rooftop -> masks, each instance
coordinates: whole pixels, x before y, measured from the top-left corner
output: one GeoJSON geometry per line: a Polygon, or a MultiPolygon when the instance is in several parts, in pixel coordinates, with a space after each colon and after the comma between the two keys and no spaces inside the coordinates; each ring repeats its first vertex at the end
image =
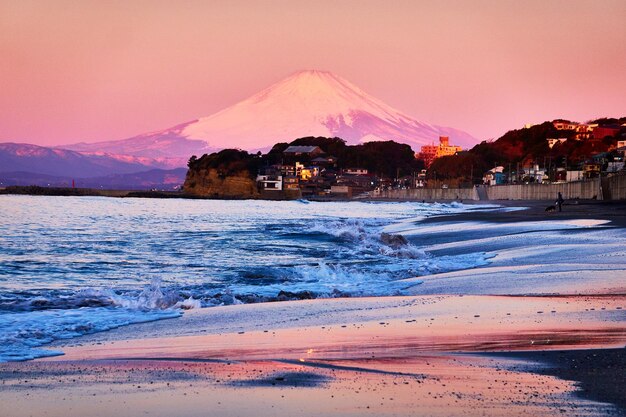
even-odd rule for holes
{"type": "Polygon", "coordinates": [[[287,148],[284,152],[285,153],[310,153],[318,151],[322,151],[321,150],[318,146],[296,146],[292,145],[287,148]]]}

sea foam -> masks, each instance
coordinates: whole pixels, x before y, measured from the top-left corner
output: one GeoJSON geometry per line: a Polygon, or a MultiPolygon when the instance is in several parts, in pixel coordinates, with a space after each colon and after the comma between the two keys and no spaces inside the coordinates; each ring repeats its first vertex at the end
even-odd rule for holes
{"type": "Polygon", "coordinates": [[[39,348],[55,340],[66,339],[107,330],[126,325],[179,317],[182,310],[201,307],[199,301],[192,298],[182,299],[173,294],[164,293],[160,286],[159,280],[155,279],[136,297],[122,296],[109,289],[87,289],[78,291],[74,296],[45,300],[40,297],[27,303],[23,303],[19,308],[9,309],[6,303],[0,313],[0,362],[26,360],[42,357],[59,355],[63,352],[39,348]]]}
{"type": "Polygon", "coordinates": [[[325,297],[375,296],[404,294],[408,284],[402,280],[439,272],[484,265],[488,257],[481,252],[442,256],[431,253],[420,241],[404,233],[425,217],[474,210],[497,210],[497,206],[376,202],[232,201],[163,200],[0,196],[3,215],[0,219],[0,320],[0,360],[20,360],[52,354],[40,346],[61,338],[70,338],[129,324],[179,316],[185,309],[256,302],[325,297]]]}

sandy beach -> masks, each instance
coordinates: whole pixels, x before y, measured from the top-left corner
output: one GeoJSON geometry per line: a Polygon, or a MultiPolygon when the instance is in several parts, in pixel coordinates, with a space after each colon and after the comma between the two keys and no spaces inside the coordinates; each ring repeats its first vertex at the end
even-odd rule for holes
{"type": "Polygon", "coordinates": [[[626,0],[530,0],[0,0],[0,417],[626,417],[626,0]]]}
{"type": "Polygon", "coordinates": [[[321,299],[224,306],[190,310],[181,317],[123,327],[74,339],[57,341],[45,347],[64,354],[34,361],[0,364],[2,416],[110,416],[117,415],[185,416],[366,415],[489,416],[556,415],[579,416],[626,415],[626,276],[625,213],[623,205],[592,203],[565,206],[563,213],[545,214],[542,203],[526,203],[528,210],[492,213],[478,212],[427,218],[414,231],[441,256],[475,251],[478,246],[490,255],[489,264],[475,268],[405,279],[408,296],[321,299]],[[533,243],[533,233],[554,234],[554,245],[537,247],[533,243]],[[445,234],[446,229],[457,235],[453,242],[445,234]]]}

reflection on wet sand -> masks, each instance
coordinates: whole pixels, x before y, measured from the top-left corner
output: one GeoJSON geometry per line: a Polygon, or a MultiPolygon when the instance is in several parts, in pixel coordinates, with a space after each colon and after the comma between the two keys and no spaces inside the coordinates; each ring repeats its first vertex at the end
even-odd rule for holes
{"type": "MultiPolygon", "coordinates": [[[[357,317],[354,310],[348,310],[343,324],[305,326],[301,320],[294,321],[302,324],[297,327],[275,328],[270,330],[232,331],[195,336],[159,337],[155,335],[133,339],[126,338],[121,342],[111,341],[64,347],[65,356],[44,360],[154,358],[202,358],[235,360],[282,359],[350,359],[390,357],[410,357],[417,352],[508,351],[512,350],[616,347],[626,345],[626,328],[624,324],[626,296],[511,297],[501,296],[426,296],[403,298],[403,302],[386,313],[391,316],[382,321],[366,314],[357,317]]],[[[315,300],[314,305],[350,305],[353,300],[315,300]]],[[[282,308],[276,304],[249,306],[249,312],[282,308]]],[[[198,313],[205,315],[219,314],[219,310],[198,313]]]]}
{"type": "MultiPolygon", "coordinates": [[[[273,326],[263,330],[232,330],[212,333],[210,322],[220,323],[220,314],[230,314],[230,309],[208,309],[170,322],[171,326],[188,325],[189,335],[170,337],[138,332],[133,340],[127,328],[118,330],[123,337],[92,341],[62,347],[67,355],[28,363],[8,363],[0,367],[0,400],[5,407],[0,415],[99,416],[123,415],[130,408],[138,415],[168,416],[222,415],[289,416],[322,415],[356,416],[365,415],[493,416],[562,415],[574,416],[619,415],[622,410],[601,401],[615,401],[619,392],[604,389],[622,375],[625,361],[624,349],[592,351],[601,355],[611,351],[612,361],[603,364],[603,380],[593,378],[593,366],[571,355],[579,349],[595,349],[626,345],[624,320],[626,296],[511,297],[491,296],[439,296],[389,298],[385,308],[356,310],[347,306],[369,305],[367,300],[314,300],[307,305],[306,314],[332,306],[337,322],[316,326],[293,313],[291,325],[273,326]],[[545,366],[556,363],[545,360],[546,348],[567,364],[574,359],[584,372],[566,374],[545,366]],[[210,331],[200,336],[191,324],[199,322],[198,328],[210,331]],[[496,355],[493,351],[514,351],[496,355]],[[577,392],[578,383],[586,389],[577,392]]],[[[251,314],[258,313],[256,324],[263,323],[262,317],[274,317],[273,311],[285,311],[291,304],[248,305],[240,320],[246,324],[251,314]]]]}
{"type": "Polygon", "coordinates": [[[572,397],[573,383],[553,377],[506,369],[517,362],[483,357],[442,354],[404,358],[369,359],[329,361],[279,361],[209,362],[124,360],[35,363],[26,368],[14,365],[5,368],[3,374],[5,386],[2,396],[5,411],[16,417],[24,415],[75,416],[125,415],[126,410],[131,409],[138,415],[168,416],[177,415],[253,415],[264,416],[287,415],[326,415],[355,416],[359,415],[500,416],[556,415],[583,416],[604,415],[615,411],[613,407],[572,397]],[[25,389],[30,393],[30,399],[24,400],[25,389]]]}

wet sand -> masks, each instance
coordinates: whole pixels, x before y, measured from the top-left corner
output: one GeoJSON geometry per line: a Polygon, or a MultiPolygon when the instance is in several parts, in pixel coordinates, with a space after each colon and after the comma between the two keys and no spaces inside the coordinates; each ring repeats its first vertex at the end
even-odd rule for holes
{"type": "Polygon", "coordinates": [[[182,318],[155,323],[133,326],[55,344],[65,352],[64,356],[0,366],[0,402],[7,405],[1,415],[96,416],[131,415],[261,415],[430,415],[434,416],[621,415],[623,404],[614,400],[616,394],[600,395],[624,374],[624,355],[618,355],[626,344],[626,296],[509,297],[499,296],[422,296],[379,299],[335,299],[220,307],[191,312],[182,318]],[[596,363],[606,371],[600,378],[592,363],[577,368],[577,373],[553,372],[535,362],[547,364],[554,358],[560,358],[559,369],[567,369],[569,355],[579,353],[581,348],[605,359],[596,363]],[[228,319],[231,327],[224,330],[218,323],[228,319]],[[579,392],[575,381],[580,381],[585,389],[579,392]],[[610,353],[612,362],[607,362],[605,351],[610,353]],[[556,356],[541,356],[552,350],[556,356]],[[601,349],[608,347],[621,347],[611,351],[601,349]]]}
{"type": "MultiPolygon", "coordinates": [[[[560,415],[575,416],[626,415],[624,388],[626,369],[626,270],[623,245],[592,246],[594,230],[604,231],[607,225],[593,223],[587,234],[559,230],[559,240],[568,235],[572,239],[558,248],[564,255],[542,265],[541,250],[506,251],[521,246],[515,235],[504,237],[498,227],[470,241],[474,229],[460,234],[458,244],[441,243],[437,250],[462,252],[480,244],[499,253],[488,267],[418,278],[424,283],[407,281],[413,296],[314,300],[228,306],[189,311],[181,318],[129,326],[76,339],[56,342],[49,347],[62,350],[66,355],[28,362],[0,364],[0,415],[15,417],[33,415],[66,416],[174,415],[189,416],[277,416],[362,415],[495,416],[560,415]],[[470,295],[453,295],[451,290],[460,285],[478,289],[470,295]],[[567,256],[564,248],[584,250],[567,256]]],[[[608,227],[621,226],[624,206],[578,205],[578,212],[546,213],[535,202],[527,212],[475,213],[427,220],[423,223],[435,226],[458,222],[487,222],[494,224],[552,219],[612,220],[608,227]]]]}
{"type": "Polygon", "coordinates": [[[374,416],[418,415],[441,416],[536,416],[565,415],[572,416],[619,415],[619,410],[608,404],[592,402],[572,395],[575,388],[572,383],[549,376],[510,370],[506,366],[514,367],[516,362],[486,358],[448,355],[421,355],[404,359],[382,359],[311,362],[304,364],[278,360],[217,363],[185,360],[88,361],[47,363],[37,362],[24,367],[13,364],[2,369],[4,385],[2,392],[3,413],[17,417],[30,415],[73,416],[149,415],[154,416],[309,416],[328,415],[351,416],[369,415],[374,416]]]}
{"type": "Polygon", "coordinates": [[[602,347],[617,347],[626,345],[626,296],[513,297],[507,296],[420,296],[416,297],[386,297],[382,303],[376,298],[314,300],[218,307],[193,311],[179,319],[126,327],[81,338],[51,344],[53,348],[60,347],[66,354],[41,361],[146,358],[183,358],[228,360],[307,359],[333,360],[409,356],[417,352],[469,352],[602,347]],[[228,321],[229,328],[221,327],[228,321]]]}
{"type": "Polygon", "coordinates": [[[514,211],[503,213],[483,212],[477,211],[444,216],[431,217],[424,220],[425,224],[442,222],[447,220],[460,221],[482,221],[498,223],[525,221],[563,220],[570,219],[609,219],[614,226],[626,227],[626,201],[571,200],[567,200],[562,207],[562,211],[546,212],[546,208],[554,203],[546,201],[491,200],[493,201],[464,201],[464,204],[495,204],[507,207],[524,207],[528,209],[521,211],[514,211]]]}
{"type": "Polygon", "coordinates": [[[611,403],[617,405],[617,412],[626,413],[626,348],[618,348],[616,349],[588,350],[571,350],[516,352],[502,353],[503,354],[491,353],[492,357],[516,358],[537,363],[537,365],[529,365],[525,363],[521,366],[538,374],[555,376],[559,378],[578,382],[577,396],[598,402],[611,403]]]}

